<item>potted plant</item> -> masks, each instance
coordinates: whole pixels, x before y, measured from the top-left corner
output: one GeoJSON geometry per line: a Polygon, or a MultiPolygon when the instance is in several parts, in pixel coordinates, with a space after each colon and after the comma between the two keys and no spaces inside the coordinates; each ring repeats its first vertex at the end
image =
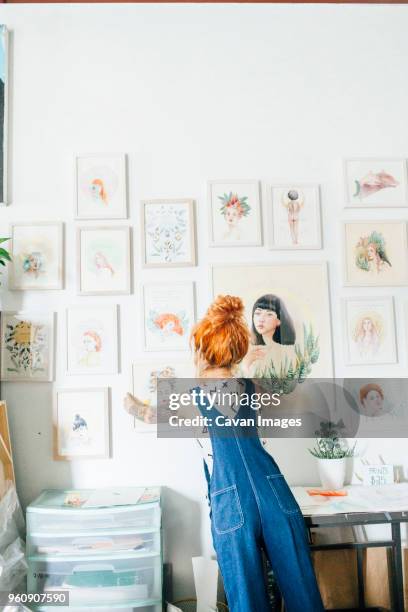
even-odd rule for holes
{"type": "MultiPolygon", "coordinates": [[[[6,262],[10,262],[11,261],[11,257],[9,252],[5,248],[1,247],[0,248],[0,265],[4,267],[6,266],[6,262]]],[[[0,244],[1,244],[9,240],[11,238],[0,238],[0,244]]]]}
{"type": "Polygon", "coordinates": [[[344,484],[346,473],[346,459],[354,456],[356,442],[351,449],[347,447],[345,442],[340,437],[339,431],[345,427],[343,421],[339,420],[337,424],[330,421],[324,421],[320,423],[320,429],[314,433],[318,436],[316,441],[316,445],[308,451],[317,459],[319,475],[322,487],[326,489],[340,489],[344,484]]]}

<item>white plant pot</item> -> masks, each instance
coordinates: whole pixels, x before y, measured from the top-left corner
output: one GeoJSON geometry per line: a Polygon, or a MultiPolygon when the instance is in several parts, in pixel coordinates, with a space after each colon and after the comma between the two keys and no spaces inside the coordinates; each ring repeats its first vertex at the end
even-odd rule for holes
{"type": "Polygon", "coordinates": [[[346,458],[341,458],[339,459],[317,459],[319,477],[323,488],[332,490],[341,489],[344,485],[346,473],[346,458]]]}

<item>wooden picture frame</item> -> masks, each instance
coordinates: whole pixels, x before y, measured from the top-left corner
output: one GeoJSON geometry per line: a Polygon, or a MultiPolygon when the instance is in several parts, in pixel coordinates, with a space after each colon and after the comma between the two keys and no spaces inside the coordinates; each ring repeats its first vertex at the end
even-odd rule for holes
{"type": "Polygon", "coordinates": [[[353,157],[343,159],[343,172],[345,204],[345,208],[371,209],[376,208],[406,208],[408,204],[408,187],[407,160],[403,158],[389,157],[378,157],[359,158],[353,157]],[[350,164],[355,166],[354,172],[349,171],[350,164]]]}

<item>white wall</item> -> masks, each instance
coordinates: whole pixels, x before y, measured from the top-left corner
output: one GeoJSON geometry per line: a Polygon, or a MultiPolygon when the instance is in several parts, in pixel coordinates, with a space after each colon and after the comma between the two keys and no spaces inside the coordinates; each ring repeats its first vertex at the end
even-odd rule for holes
{"type": "MultiPolygon", "coordinates": [[[[3,280],[2,309],[53,310],[58,313],[56,383],[60,386],[111,385],[113,458],[106,462],[54,463],[51,454],[51,384],[2,384],[2,395],[8,402],[19,492],[24,505],[46,487],[160,484],[166,486],[167,555],[174,563],[177,595],[191,595],[190,555],[211,550],[201,462],[192,441],[160,440],[135,434],[132,423],[121,407],[121,398],[129,388],[131,361],[142,356],[140,332],[140,293],[141,281],[177,278],[197,281],[198,315],[202,314],[210,300],[208,269],[209,262],[258,262],[320,258],[329,261],[336,375],[364,375],[365,371],[343,367],[340,296],[366,294],[365,290],[342,289],[340,219],[361,217],[361,211],[343,211],[341,157],[348,155],[365,156],[380,155],[407,156],[408,86],[406,76],[408,6],[270,6],[260,5],[198,6],[128,5],[70,6],[21,5],[0,7],[0,21],[13,30],[11,98],[11,206],[0,211],[0,234],[5,235],[9,221],[55,219],[66,222],[66,290],[53,292],[9,292],[3,280]],[[130,216],[135,246],[135,294],[119,298],[101,297],[98,301],[121,304],[122,370],[119,376],[85,378],[64,376],[64,308],[69,304],[92,303],[97,299],[76,296],[72,157],[77,152],[128,152],[130,216]],[[225,177],[258,178],[266,185],[274,180],[295,180],[321,183],[324,251],[282,254],[262,248],[208,249],[206,180],[225,177]],[[140,261],[139,199],[157,197],[193,197],[197,200],[199,267],[190,269],[141,271],[140,261]]],[[[318,481],[313,460],[306,452],[307,442],[300,441],[287,450],[288,444],[275,444],[275,457],[292,483],[312,483],[318,481]]],[[[401,366],[371,372],[399,376],[407,374],[407,352],[403,313],[406,288],[395,290],[401,366]]],[[[402,441],[381,441],[378,446],[387,460],[408,465],[408,458],[402,441]]],[[[372,211],[372,217],[407,218],[406,210],[372,211]]],[[[377,289],[376,295],[388,295],[389,289],[377,289]]]]}

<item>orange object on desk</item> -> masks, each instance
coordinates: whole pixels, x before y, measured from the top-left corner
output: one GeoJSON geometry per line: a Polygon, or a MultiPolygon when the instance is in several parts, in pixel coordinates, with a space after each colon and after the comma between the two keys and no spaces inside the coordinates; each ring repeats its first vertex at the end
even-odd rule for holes
{"type": "Polygon", "coordinates": [[[312,489],[308,489],[307,492],[310,495],[319,495],[329,497],[333,496],[334,497],[340,497],[347,496],[347,491],[341,490],[326,490],[312,489]]]}

